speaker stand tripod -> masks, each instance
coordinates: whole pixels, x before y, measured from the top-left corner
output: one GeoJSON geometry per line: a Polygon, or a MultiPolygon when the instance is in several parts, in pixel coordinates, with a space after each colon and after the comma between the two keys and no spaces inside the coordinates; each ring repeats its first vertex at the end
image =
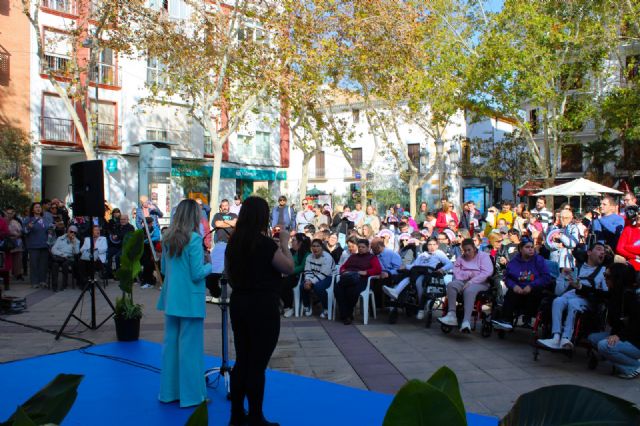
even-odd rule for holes
{"type": "Polygon", "coordinates": [[[228,310],[229,302],[227,288],[228,283],[226,277],[223,276],[220,280],[221,290],[220,301],[217,303],[221,311],[221,315],[222,321],[221,325],[222,331],[222,358],[220,366],[209,369],[205,371],[205,379],[208,385],[211,380],[212,382],[211,376],[218,375],[223,378],[225,387],[227,394],[227,399],[230,399],[230,377],[231,367],[229,366],[228,347],[228,310]]]}
{"type": "Polygon", "coordinates": [[[94,226],[93,217],[90,217],[90,233],[89,237],[90,241],[90,265],[88,269],[88,279],[82,291],[54,339],[59,339],[71,318],[74,318],[91,330],[95,330],[99,328],[115,314],[115,308],[105,291],[95,278],[94,240],[93,233],[94,226]],[[97,324],[96,315],[96,290],[97,288],[113,311],[101,322],[97,324]],[[75,314],[75,311],[87,292],[89,292],[91,297],[91,318],[89,324],[75,314]]]}

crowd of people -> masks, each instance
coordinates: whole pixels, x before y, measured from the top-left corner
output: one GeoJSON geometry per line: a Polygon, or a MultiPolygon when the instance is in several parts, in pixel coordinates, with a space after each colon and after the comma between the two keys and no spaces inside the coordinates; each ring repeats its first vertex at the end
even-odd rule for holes
{"type": "MultiPolygon", "coordinates": [[[[599,206],[579,216],[567,203],[554,210],[547,208],[545,198],[538,198],[531,210],[526,203],[501,202],[482,213],[470,199],[459,207],[445,199],[433,210],[423,201],[415,215],[398,203],[380,212],[373,205],[335,206],[316,204],[304,198],[296,209],[283,195],[269,211],[267,231],[278,247],[285,238],[292,255],[293,271],[281,277],[277,291],[282,317],[294,316],[295,295],[299,294],[302,315],[329,318],[329,298],[334,296],[340,321],[351,325],[358,298],[373,277],[377,285],[373,289],[381,302],[396,303],[407,289],[414,289],[420,302],[427,282],[435,278],[447,277],[444,310],[438,319],[443,326],[459,328],[461,332],[471,332],[471,318],[478,295],[497,288],[499,307],[491,316],[493,329],[510,330],[521,320],[525,328],[545,305],[548,311],[550,335],[541,337],[537,344],[550,349],[572,349],[576,315],[603,306],[621,318],[609,316],[610,334],[593,334],[588,338],[597,352],[610,359],[624,378],[640,376],[640,321],[638,291],[640,272],[640,222],[636,196],[626,192],[620,205],[612,196],[602,196],[599,206]],[[326,291],[334,283],[332,295],[326,291]]],[[[0,228],[6,267],[19,280],[27,269],[32,287],[47,285],[55,292],[67,288],[69,274],[81,283],[86,280],[91,263],[90,246],[94,246],[93,265],[105,279],[111,278],[119,262],[124,237],[135,229],[145,229],[146,239],[140,281],[141,288],[155,287],[163,238],[159,220],[164,213],[144,195],[130,216],[116,208],[108,210],[104,218],[73,217],[59,199],[36,201],[22,218],[10,205],[3,210],[0,228]],[[62,281],[59,285],[58,273],[62,271],[62,281]]],[[[196,199],[200,214],[198,230],[211,271],[206,277],[207,301],[219,301],[219,281],[225,271],[225,254],[244,204],[238,195],[231,202],[223,199],[210,222],[210,206],[196,199]]],[[[424,319],[425,305],[417,306],[416,319],[424,319]]]]}

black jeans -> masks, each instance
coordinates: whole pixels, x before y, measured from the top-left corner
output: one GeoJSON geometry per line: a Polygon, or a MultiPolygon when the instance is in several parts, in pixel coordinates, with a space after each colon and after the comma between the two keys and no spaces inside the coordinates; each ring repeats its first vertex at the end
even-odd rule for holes
{"type": "Polygon", "coordinates": [[[282,279],[280,296],[283,302],[284,308],[292,308],[294,300],[293,291],[294,288],[298,283],[300,275],[298,273],[293,275],[287,276],[282,279]]]}
{"type": "Polygon", "coordinates": [[[155,267],[153,258],[153,254],[149,246],[148,242],[145,242],[143,254],[141,258],[142,271],[141,274],[142,284],[148,284],[155,285],[156,280],[154,275],[155,267]]]}
{"type": "Polygon", "coordinates": [[[231,373],[231,388],[230,393],[232,405],[232,417],[239,418],[243,416],[245,396],[249,401],[249,424],[259,422],[262,418],[262,408],[265,384],[265,371],[278,340],[280,328],[279,295],[274,292],[257,292],[236,290],[232,292],[230,303],[230,316],[236,354],[236,362],[231,373]]]}
{"type": "Polygon", "coordinates": [[[538,288],[534,287],[529,294],[525,295],[515,293],[512,288],[508,290],[505,296],[500,318],[501,320],[509,322],[513,321],[514,312],[518,312],[521,314],[533,317],[536,315],[539,306],[542,298],[542,288],[538,288]]]}
{"type": "Polygon", "coordinates": [[[76,262],[74,258],[68,258],[57,256],[53,256],[51,262],[51,284],[53,292],[58,290],[58,279],[59,271],[61,271],[63,276],[62,285],[62,289],[66,288],[68,284],[68,280],[69,272],[71,272],[73,277],[77,276],[77,271],[76,262]]]}
{"type": "Polygon", "coordinates": [[[334,287],[334,291],[341,319],[353,318],[353,312],[354,308],[357,303],[359,295],[366,287],[368,277],[359,275],[357,272],[346,272],[341,275],[340,280],[334,287]]]}

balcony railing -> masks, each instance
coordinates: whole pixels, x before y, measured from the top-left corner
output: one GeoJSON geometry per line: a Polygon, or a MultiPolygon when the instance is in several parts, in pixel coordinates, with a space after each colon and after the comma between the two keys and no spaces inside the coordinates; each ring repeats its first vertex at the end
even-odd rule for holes
{"type": "Polygon", "coordinates": [[[51,72],[59,74],[63,74],[67,72],[69,68],[70,62],[70,58],[56,55],[44,54],[44,60],[42,64],[42,72],[51,72]]]}
{"type": "Polygon", "coordinates": [[[48,117],[41,117],[41,127],[40,132],[42,141],[60,143],[77,144],[77,140],[75,128],[72,120],[48,117]]]}
{"type": "Polygon", "coordinates": [[[97,64],[95,69],[91,70],[90,75],[90,81],[100,84],[112,86],[121,87],[121,69],[114,66],[114,65],[100,63],[97,64]]]}
{"type": "Polygon", "coordinates": [[[41,7],[49,9],[68,14],[75,15],[77,14],[77,5],[75,0],[42,0],[41,7]]]}
{"type": "MultiPolygon", "coordinates": [[[[60,143],[76,145],[81,145],[72,119],[64,119],[49,117],[41,117],[41,127],[40,132],[42,141],[46,143],[60,143]]],[[[118,148],[120,144],[121,127],[111,124],[99,123],[97,131],[99,147],[110,148],[118,148]]]]}

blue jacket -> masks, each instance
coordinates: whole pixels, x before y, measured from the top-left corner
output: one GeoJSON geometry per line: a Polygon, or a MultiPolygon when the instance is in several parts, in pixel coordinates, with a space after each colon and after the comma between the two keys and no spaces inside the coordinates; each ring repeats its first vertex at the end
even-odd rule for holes
{"type": "Polygon", "coordinates": [[[384,248],[382,252],[378,256],[383,271],[391,275],[394,275],[398,273],[398,269],[403,263],[401,258],[398,253],[395,252],[388,248],[384,248]]]}
{"type": "Polygon", "coordinates": [[[278,206],[276,206],[272,209],[271,218],[271,226],[274,227],[277,225],[283,225],[286,229],[291,230],[295,229],[295,214],[292,207],[286,205],[283,214],[284,220],[283,224],[278,224],[278,206]]]}
{"type": "MultiPolygon", "coordinates": [[[[153,218],[154,227],[159,228],[158,218],[162,218],[163,214],[160,210],[152,206],[149,210],[149,216],[153,218]]],[[[136,229],[144,229],[143,220],[144,216],[143,211],[144,210],[140,207],[136,209],[136,229]]]]}
{"type": "Polygon", "coordinates": [[[163,248],[162,254],[161,271],[165,277],[156,309],[163,311],[168,315],[183,317],[202,318],[206,317],[205,306],[205,278],[210,270],[210,266],[205,263],[202,238],[196,233],[192,232],[190,241],[179,257],[169,257],[167,246],[163,248]]]}
{"type": "Polygon", "coordinates": [[[608,245],[615,250],[620,236],[624,227],[625,223],[624,219],[620,216],[616,214],[612,214],[603,216],[593,221],[593,231],[596,236],[597,241],[608,245]]]}
{"type": "Polygon", "coordinates": [[[49,230],[51,230],[53,226],[52,222],[50,222],[46,216],[38,217],[29,216],[24,219],[23,224],[23,231],[26,237],[25,238],[27,249],[36,249],[49,248],[48,244],[49,230]],[[29,227],[28,224],[33,224],[33,227],[29,227]]]}
{"type": "Polygon", "coordinates": [[[532,287],[539,287],[547,285],[550,281],[551,277],[548,271],[545,259],[541,256],[537,254],[527,261],[524,261],[518,252],[508,263],[504,274],[506,286],[511,289],[517,285],[523,288],[528,285],[532,287]]]}

